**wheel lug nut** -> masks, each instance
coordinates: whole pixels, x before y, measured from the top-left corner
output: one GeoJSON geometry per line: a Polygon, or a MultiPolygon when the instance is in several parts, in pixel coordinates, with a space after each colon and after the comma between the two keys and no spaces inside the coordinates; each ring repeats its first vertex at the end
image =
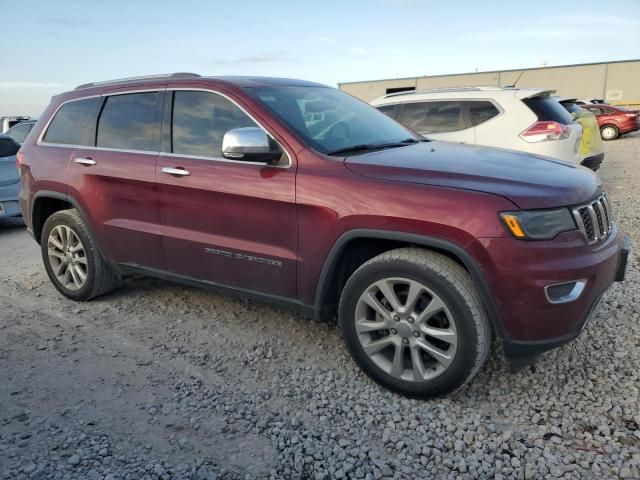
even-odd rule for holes
{"type": "Polygon", "coordinates": [[[418,337],[420,336],[420,332],[416,331],[413,332],[414,337],[418,337]]]}
{"type": "Polygon", "coordinates": [[[405,344],[408,344],[409,342],[410,341],[406,338],[403,338],[402,342],[405,344]]]}
{"type": "Polygon", "coordinates": [[[396,335],[397,334],[397,330],[393,329],[391,329],[391,333],[392,335],[396,335]]]}
{"type": "Polygon", "coordinates": [[[413,323],[414,322],[414,318],[413,317],[409,317],[408,320],[409,323],[413,323]]]}
{"type": "Polygon", "coordinates": [[[400,317],[398,315],[394,315],[393,317],[394,321],[398,322],[400,321],[400,317]]]}

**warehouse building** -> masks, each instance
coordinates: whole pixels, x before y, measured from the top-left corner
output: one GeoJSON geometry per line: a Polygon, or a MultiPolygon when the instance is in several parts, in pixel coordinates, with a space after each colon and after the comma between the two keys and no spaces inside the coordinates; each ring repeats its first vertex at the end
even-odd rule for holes
{"type": "Polygon", "coordinates": [[[640,106],[640,60],[631,60],[509,70],[392,79],[341,83],[337,84],[340,89],[363,100],[368,101],[389,93],[437,88],[472,86],[508,86],[517,81],[517,87],[532,87],[556,90],[558,95],[581,99],[605,99],[609,104],[627,106],[640,106]]]}

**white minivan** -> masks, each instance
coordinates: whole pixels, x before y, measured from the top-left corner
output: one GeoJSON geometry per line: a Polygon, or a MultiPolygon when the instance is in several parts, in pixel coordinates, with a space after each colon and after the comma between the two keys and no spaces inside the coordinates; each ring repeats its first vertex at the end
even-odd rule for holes
{"type": "Polygon", "coordinates": [[[434,139],[524,151],[577,163],[581,162],[579,147],[583,129],[552,95],[554,90],[524,89],[505,87],[460,87],[395,93],[374,99],[371,104],[407,127],[425,137],[434,139]]]}

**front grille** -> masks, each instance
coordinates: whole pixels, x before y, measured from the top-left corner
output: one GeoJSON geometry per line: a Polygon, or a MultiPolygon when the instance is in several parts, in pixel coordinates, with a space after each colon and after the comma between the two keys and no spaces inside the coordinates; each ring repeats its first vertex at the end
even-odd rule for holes
{"type": "Polygon", "coordinates": [[[593,244],[606,238],[612,230],[613,224],[613,216],[608,202],[604,194],[595,200],[586,204],[573,208],[572,213],[579,229],[585,237],[588,244],[593,244]]]}

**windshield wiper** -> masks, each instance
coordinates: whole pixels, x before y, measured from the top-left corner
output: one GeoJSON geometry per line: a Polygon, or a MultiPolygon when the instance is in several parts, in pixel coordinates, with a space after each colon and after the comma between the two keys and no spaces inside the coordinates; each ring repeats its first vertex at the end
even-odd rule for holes
{"type": "Polygon", "coordinates": [[[359,144],[348,147],[343,148],[333,151],[326,153],[329,155],[337,155],[353,153],[365,151],[369,151],[381,149],[393,148],[405,146],[413,144],[422,141],[414,138],[407,138],[407,139],[397,142],[378,144],[359,144]]]}

